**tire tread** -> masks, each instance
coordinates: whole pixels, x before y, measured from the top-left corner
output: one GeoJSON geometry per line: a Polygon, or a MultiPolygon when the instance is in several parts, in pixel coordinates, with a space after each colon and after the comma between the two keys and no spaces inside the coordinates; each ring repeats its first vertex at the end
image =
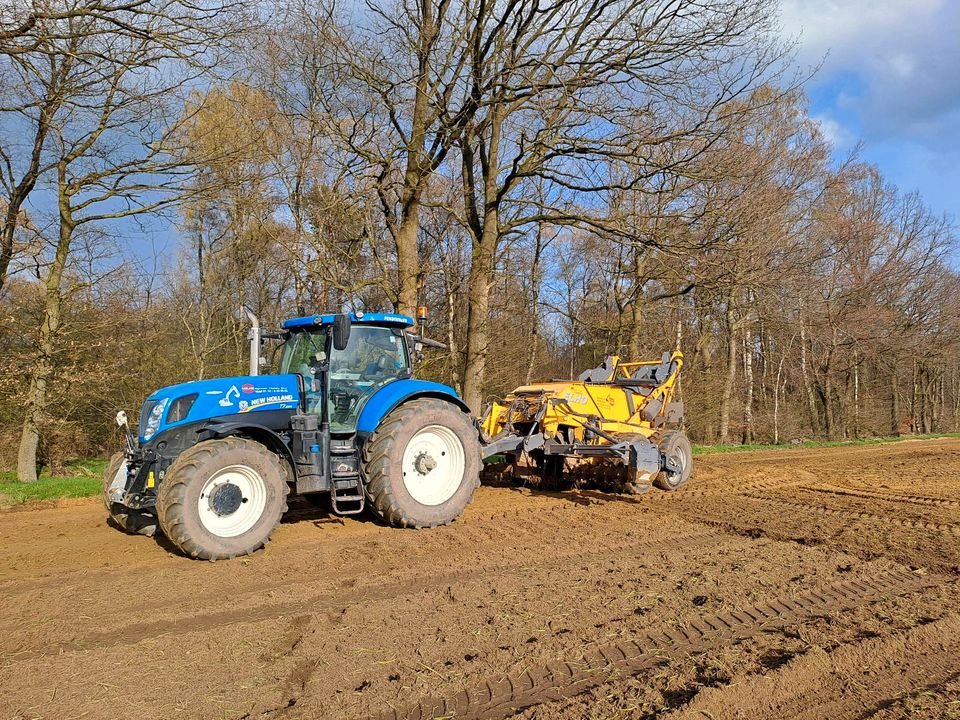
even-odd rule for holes
{"type": "Polygon", "coordinates": [[[185,498],[188,486],[204,463],[215,459],[219,454],[237,449],[247,449],[257,451],[269,462],[274,465],[280,478],[287,478],[287,472],[277,455],[253,441],[231,436],[225,438],[203,442],[184,451],[170,467],[159,487],[156,506],[160,524],[169,540],[183,553],[193,558],[210,560],[229,559],[250,554],[265,546],[278,527],[282,516],[288,509],[287,500],[290,489],[286,481],[282,482],[282,508],[263,543],[238,551],[219,553],[210,552],[195,538],[191,536],[184,521],[185,513],[185,498]]]}
{"type": "MultiPolygon", "coordinates": [[[[453,406],[444,401],[433,399],[417,399],[408,402],[391,412],[365,443],[362,452],[362,463],[365,480],[365,491],[367,498],[377,515],[392,526],[417,529],[447,525],[460,517],[473,495],[473,491],[480,485],[479,474],[474,482],[474,486],[466,503],[456,514],[442,521],[427,523],[419,521],[403,510],[391,487],[394,481],[392,474],[400,470],[400,461],[391,462],[391,458],[402,457],[402,448],[396,448],[396,436],[399,429],[426,411],[433,409],[447,409],[453,406]]],[[[469,452],[469,448],[464,448],[465,452],[469,452]]]]}

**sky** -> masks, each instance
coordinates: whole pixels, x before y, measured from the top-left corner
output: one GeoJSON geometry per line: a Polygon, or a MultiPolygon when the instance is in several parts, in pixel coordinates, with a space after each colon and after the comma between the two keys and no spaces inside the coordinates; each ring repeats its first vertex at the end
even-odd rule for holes
{"type": "Polygon", "coordinates": [[[917,190],[934,212],[948,214],[960,222],[960,0],[782,0],[781,21],[783,34],[797,41],[797,61],[802,68],[820,67],[806,88],[811,101],[810,110],[841,158],[861,142],[861,158],[878,166],[885,177],[905,192],[917,190]]]}

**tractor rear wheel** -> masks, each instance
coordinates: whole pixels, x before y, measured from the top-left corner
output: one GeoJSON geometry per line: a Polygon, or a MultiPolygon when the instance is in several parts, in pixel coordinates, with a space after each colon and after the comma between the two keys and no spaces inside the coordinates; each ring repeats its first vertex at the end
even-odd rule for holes
{"type": "Polygon", "coordinates": [[[157,509],[161,527],[169,540],[187,556],[210,560],[227,559],[252,553],[266,544],[287,508],[286,501],[289,490],[286,471],[277,455],[259,443],[250,440],[230,437],[200,443],[181,454],[168,470],[158,492],[157,509]]]}
{"type": "Polygon", "coordinates": [[[431,527],[450,523],[462,514],[479,484],[480,450],[476,429],[466,414],[449,402],[432,399],[417,399],[404,404],[390,413],[365,443],[363,451],[363,468],[367,499],[379,517],[395,526],[416,528],[431,527]]]}
{"type": "Polygon", "coordinates": [[[662,471],[654,481],[654,485],[663,490],[674,490],[687,483],[692,473],[693,463],[692,446],[686,434],[680,431],[671,430],[665,432],[659,444],[660,451],[674,460],[680,469],[674,472],[662,471]]]}
{"type": "Polygon", "coordinates": [[[102,500],[111,520],[124,531],[133,534],[140,534],[150,537],[156,534],[158,527],[157,517],[152,513],[148,511],[129,508],[111,499],[110,494],[110,489],[114,481],[121,472],[126,473],[125,454],[119,451],[112,456],[105,471],[102,489],[102,500]]]}

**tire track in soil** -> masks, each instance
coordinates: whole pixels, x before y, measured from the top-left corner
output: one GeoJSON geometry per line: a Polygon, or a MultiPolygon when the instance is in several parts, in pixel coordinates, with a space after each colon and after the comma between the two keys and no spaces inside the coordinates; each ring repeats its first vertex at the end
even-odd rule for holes
{"type": "MultiPolygon", "coordinates": [[[[240,611],[233,609],[197,614],[177,619],[174,624],[166,619],[129,625],[116,630],[90,634],[81,640],[35,649],[16,650],[4,655],[5,661],[18,661],[76,651],[88,651],[101,647],[113,647],[132,644],[160,637],[169,638],[230,625],[277,619],[292,615],[307,613],[314,617],[325,618],[327,626],[336,624],[343,609],[347,606],[392,599],[466,581],[486,575],[495,569],[507,573],[521,570],[525,564],[514,566],[476,568],[469,570],[414,577],[400,582],[378,585],[347,594],[320,594],[300,600],[268,604],[240,611]]],[[[687,549],[716,542],[724,536],[712,530],[695,530],[683,534],[668,535],[661,539],[624,544],[617,549],[639,551],[671,551],[677,549],[687,549]]],[[[609,553],[610,547],[606,546],[601,550],[549,558],[547,562],[533,563],[541,567],[563,566],[573,559],[609,553]]]]}
{"type": "MultiPolygon", "coordinates": [[[[777,598],[753,606],[701,617],[675,629],[643,633],[635,640],[589,648],[580,660],[553,662],[514,673],[495,676],[446,698],[424,698],[412,706],[383,713],[377,720],[425,720],[442,717],[470,720],[501,720],[535,705],[569,698],[610,681],[618,676],[633,675],[664,663],[668,660],[733,642],[829,611],[844,610],[895,595],[907,595],[943,581],[928,575],[922,576],[904,570],[882,572],[869,580],[838,582],[798,596],[777,598]]],[[[282,708],[262,714],[265,718],[282,712],[282,708]]]]}
{"type": "Polygon", "coordinates": [[[946,523],[918,520],[913,520],[876,514],[865,511],[841,509],[823,505],[799,502],[752,492],[748,492],[741,495],[750,499],[770,504],[802,509],[822,514],[859,520],[866,520],[913,529],[932,530],[960,536],[960,523],[946,523]]]}
{"type": "MultiPolygon", "coordinates": [[[[944,618],[889,634],[847,643],[828,651],[816,646],[793,658],[776,673],[740,675],[724,686],[704,689],[676,715],[678,720],[753,718],[845,718],[865,720],[880,711],[901,704],[904,699],[916,697],[955,681],[960,675],[958,660],[960,656],[960,615],[949,615],[944,618]]],[[[912,714],[906,710],[897,717],[905,717],[912,714]]]]}
{"type": "Polygon", "coordinates": [[[825,485],[819,486],[798,485],[797,488],[802,490],[841,496],[846,496],[870,499],[875,499],[934,507],[960,508],[960,500],[904,494],[888,493],[877,491],[869,491],[825,485]]]}

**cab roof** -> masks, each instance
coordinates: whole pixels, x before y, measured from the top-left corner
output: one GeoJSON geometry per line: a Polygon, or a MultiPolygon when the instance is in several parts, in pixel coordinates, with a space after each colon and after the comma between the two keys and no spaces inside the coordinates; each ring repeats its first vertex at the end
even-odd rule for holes
{"type": "MultiPolygon", "coordinates": [[[[359,312],[350,314],[351,322],[355,324],[369,324],[392,327],[410,327],[414,325],[414,321],[410,316],[390,313],[368,313],[359,312]]],[[[336,314],[329,314],[313,315],[285,320],[282,328],[289,329],[300,329],[333,324],[336,314]]]]}

